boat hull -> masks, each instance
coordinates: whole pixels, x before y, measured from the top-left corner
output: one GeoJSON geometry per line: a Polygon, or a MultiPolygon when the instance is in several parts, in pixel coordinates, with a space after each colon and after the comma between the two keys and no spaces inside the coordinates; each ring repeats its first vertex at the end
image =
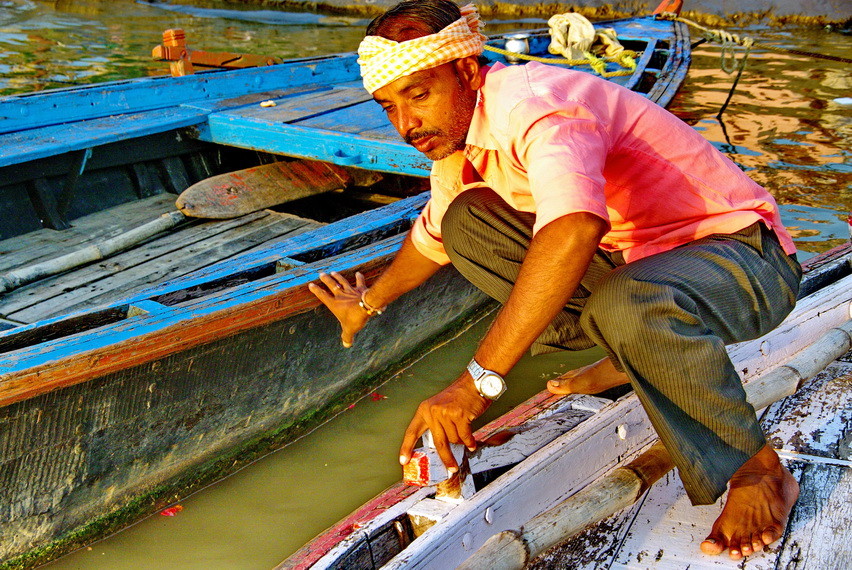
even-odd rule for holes
{"type": "MultiPolygon", "coordinates": [[[[359,334],[355,346],[343,350],[335,317],[314,302],[304,286],[291,294],[284,313],[230,335],[216,334],[235,320],[263,317],[258,312],[271,313],[260,303],[239,308],[242,316],[227,311],[188,326],[132,339],[129,345],[115,348],[110,357],[142,362],[102,374],[86,375],[83,368],[97,368],[97,354],[76,356],[73,364],[84,376],[64,387],[27,397],[0,408],[2,460],[0,478],[4,492],[0,557],[8,559],[28,553],[27,562],[42,561],[52,552],[67,551],[119,527],[239,468],[314,426],[376,386],[377,380],[422,352],[437,336],[477,316],[487,300],[449,266],[418,290],[402,298],[359,334]],[[150,360],[150,355],[193,333],[193,328],[204,330],[204,339],[187,348],[150,360]]],[[[389,251],[363,268],[371,275],[381,271],[391,257],[389,251]]]]}

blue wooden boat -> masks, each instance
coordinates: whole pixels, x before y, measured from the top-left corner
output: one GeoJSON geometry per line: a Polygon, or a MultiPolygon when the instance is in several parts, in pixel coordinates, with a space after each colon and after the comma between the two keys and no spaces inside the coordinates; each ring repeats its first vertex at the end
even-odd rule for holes
{"type": "MultiPolygon", "coordinates": [[[[170,209],[176,193],[212,175],[280,160],[309,159],[386,173],[378,185],[310,198],[229,221],[191,222],[111,258],[4,293],[0,297],[0,384],[0,556],[4,567],[22,567],[43,562],[100,537],[236,469],[332,414],[372,387],[385,372],[398,369],[437,337],[479,314],[489,302],[448,267],[423,287],[399,300],[347,350],[340,348],[338,325],[306,288],[320,271],[364,272],[369,281],[385,268],[426,199],[422,193],[430,162],[402,141],[361,85],[354,54],[341,54],[246,69],[205,72],[181,77],[155,77],[0,98],[0,233],[0,273],[110,237],[170,209]]],[[[611,22],[624,45],[640,54],[634,73],[612,79],[666,106],[685,77],[689,62],[689,38],[682,24],[645,17],[611,22]]],[[[546,51],[546,32],[530,32],[529,42],[533,54],[546,51]]],[[[508,36],[496,36],[491,43],[502,47],[508,36]]]]}

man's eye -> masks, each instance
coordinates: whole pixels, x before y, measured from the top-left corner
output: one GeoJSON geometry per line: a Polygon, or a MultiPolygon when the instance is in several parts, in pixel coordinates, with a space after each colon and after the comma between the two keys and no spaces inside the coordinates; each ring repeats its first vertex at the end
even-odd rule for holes
{"type": "Polygon", "coordinates": [[[422,92],[424,93],[420,93],[413,96],[412,99],[417,100],[422,100],[426,98],[428,94],[428,92],[422,92]]]}
{"type": "Polygon", "coordinates": [[[387,114],[393,111],[393,106],[384,106],[386,107],[382,107],[383,111],[387,114]]]}

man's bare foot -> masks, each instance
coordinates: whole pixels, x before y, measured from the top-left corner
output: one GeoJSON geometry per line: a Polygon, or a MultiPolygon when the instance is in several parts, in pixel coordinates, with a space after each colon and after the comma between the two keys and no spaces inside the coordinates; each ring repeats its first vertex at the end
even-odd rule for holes
{"type": "Polygon", "coordinates": [[[766,546],[779,539],[784,532],[789,514],[798,497],[799,489],[797,481],[780,462],[775,450],[765,445],[758,453],[744,464],[732,477],[729,483],[728,498],[721,514],[714,524],[710,534],[701,544],[701,549],[705,554],[718,555],[728,548],[730,559],[737,560],[760,551],[766,546]]]}
{"type": "Polygon", "coordinates": [[[611,388],[629,383],[629,378],[623,373],[616,369],[610,358],[605,358],[597,362],[569,372],[555,379],[548,381],[547,390],[554,394],[596,394],[611,388]]]}

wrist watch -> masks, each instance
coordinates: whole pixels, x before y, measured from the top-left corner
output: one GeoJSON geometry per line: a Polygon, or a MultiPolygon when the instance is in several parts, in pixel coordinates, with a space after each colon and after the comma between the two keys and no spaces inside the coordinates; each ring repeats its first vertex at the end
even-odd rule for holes
{"type": "Polygon", "coordinates": [[[473,358],[467,367],[467,369],[473,380],[475,386],[480,395],[491,400],[497,400],[506,390],[506,384],[503,378],[495,372],[485,369],[474,360],[473,358]]]}

